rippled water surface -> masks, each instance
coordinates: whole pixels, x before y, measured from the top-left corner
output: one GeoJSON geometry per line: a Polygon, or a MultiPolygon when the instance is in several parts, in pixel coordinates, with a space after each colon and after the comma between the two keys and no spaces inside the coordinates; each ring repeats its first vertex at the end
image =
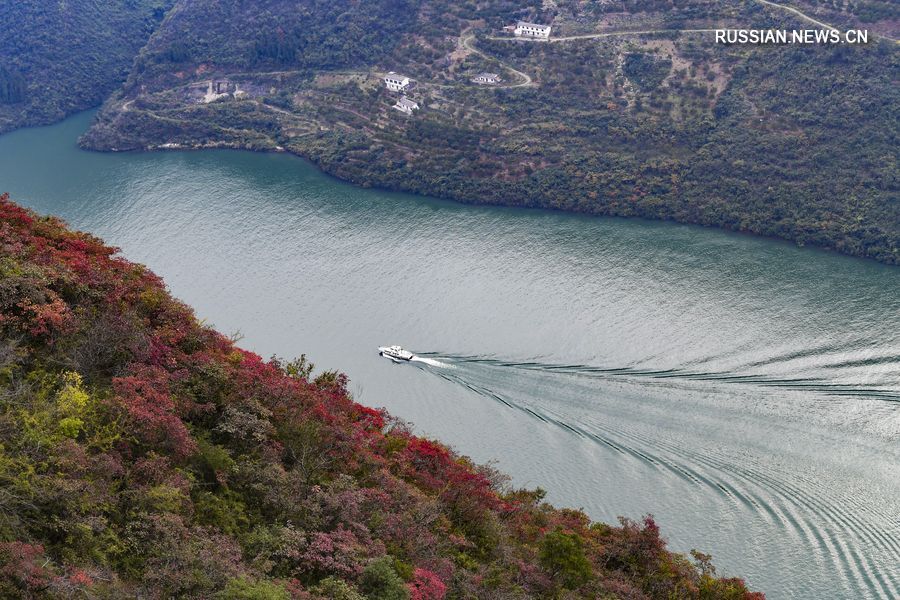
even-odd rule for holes
{"type": "Polygon", "coordinates": [[[588,218],[548,212],[472,207],[358,188],[328,178],[297,158],[229,152],[105,155],[80,152],[74,144],[90,118],[86,113],[57,126],[0,136],[0,188],[37,211],[61,215],[73,225],[95,233],[163,276],[175,294],[226,333],[242,332],[244,345],[264,355],[309,353],[320,368],[340,368],[350,375],[358,399],[387,409],[481,461],[495,460],[520,485],[545,487],[553,502],[582,507],[597,520],[654,513],[676,550],[709,550],[724,573],[742,575],[772,598],[900,598],[900,269],[767,240],[672,224],[588,218]],[[376,356],[376,346],[400,342],[427,360],[399,366],[376,356]]]}

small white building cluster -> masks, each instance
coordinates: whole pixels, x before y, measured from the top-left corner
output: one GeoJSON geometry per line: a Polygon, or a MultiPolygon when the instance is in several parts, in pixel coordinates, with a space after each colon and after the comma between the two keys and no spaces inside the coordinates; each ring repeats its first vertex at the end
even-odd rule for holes
{"type": "MultiPolygon", "coordinates": [[[[383,77],[385,84],[388,90],[395,92],[404,92],[409,90],[414,86],[414,82],[408,77],[392,71],[383,77]]],[[[393,106],[393,108],[407,115],[412,115],[414,111],[419,110],[419,104],[404,94],[400,98],[393,106]]]]}
{"type": "Polygon", "coordinates": [[[474,83],[484,85],[494,85],[500,83],[502,80],[498,74],[494,73],[481,73],[470,80],[474,83]]]}
{"type": "Polygon", "coordinates": [[[419,105],[414,101],[404,95],[398,101],[393,107],[395,109],[408,115],[412,115],[414,111],[419,109],[419,105]]]}
{"type": "Polygon", "coordinates": [[[533,38],[543,40],[549,40],[551,32],[551,26],[547,25],[537,24],[520,21],[517,24],[514,30],[514,35],[518,37],[533,38]]]}
{"type": "MultiPolygon", "coordinates": [[[[539,40],[550,40],[552,25],[536,24],[523,21],[519,21],[515,26],[504,27],[505,30],[512,30],[515,36],[539,40]]],[[[394,92],[405,92],[413,88],[414,82],[408,77],[392,71],[383,76],[387,90],[394,92]]],[[[410,115],[420,108],[416,102],[404,94],[392,107],[405,114],[410,115]]],[[[503,81],[499,74],[483,72],[470,79],[473,83],[481,85],[495,85],[503,81]]]]}
{"type": "Polygon", "coordinates": [[[390,71],[384,78],[387,89],[394,91],[403,91],[409,88],[411,84],[410,78],[390,71]]]}
{"type": "Polygon", "coordinates": [[[207,90],[203,98],[203,102],[207,104],[223,98],[232,97],[238,100],[248,99],[249,95],[246,91],[240,89],[237,83],[226,80],[209,80],[207,90]]]}

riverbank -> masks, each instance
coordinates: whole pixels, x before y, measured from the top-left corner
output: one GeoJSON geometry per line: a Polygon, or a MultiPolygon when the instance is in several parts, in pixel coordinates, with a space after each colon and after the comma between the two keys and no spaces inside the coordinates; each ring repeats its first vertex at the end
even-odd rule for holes
{"type": "MultiPolygon", "coordinates": [[[[894,177],[898,156],[892,141],[897,123],[890,109],[898,100],[890,68],[900,57],[896,44],[884,41],[851,48],[726,47],[712,43],[704,29],[587,39],[557,44],[519,44],[466,29],[453,41],[441,38],[449,53],[439,67],[413,61],[395,66],[417,79],[410,93],[421,108],[408,116],[393,109],[398,96],[385,89],[378,67],[326,70],[314,68],[238,70],[204,64],[174,73],[162,63],[143,73],[107,102],[81,144],[95,150],[226,147],[268,151],[283,149],[313,161],[327,173],[359,185],[439,197],[467,203],[556,209],[584,214],[669,220],[773,237],[893,264],[900,264],[900,209],[894,177]],[[469,80],[479,69],[502,73],[503,84],[479,87],[469,80]],[[205,92],[214,80],[226,92],[210,103],[205,92]]],[[[742,17],[785,20],[784,10],[767,15],[761,4],[742,17]]]]}
{"type": "Polygon", "coordinates": [[[417,432],[447,442],[480,463],[492,461],[520,487],[544,486],[553,505],[582,506],[592,519],[614,524],[619,514],[635,519],[652,512],[674,551],[708,550],[723,575],[739,575],[774,599],[801,597],[893,598],[900,586],[892,566],[896,564],[897,453],[899,270],[885,265],[751,236],[664,222],[585,217],[565,212],[474,206],[344,184],[295,156],[231,151],[102,153],[80,151],[73,142],[91,124],[89,114],[53,126],[0,136],[0,183],[28,206],[101,236],[163,277],[175,296],[196,307],[198,316],[262,356],[293,356],[306,351],[321,369],[347,372],[355,400],[415,423],[417,432]],[[394,365],[377,356],[377,346],[397,343],[446,366],[394,365]]]}
{"type": "MultiPolygon", "coordinates": [[[[785,210],[771,203],[753,201],[754,211],[748,212],[737,202],[718,197],[712,202],[695,202],[705,188],[701,182],[684,181],[666,196],[656,196],[646,191],[659,185],[659,174],[647,174],[646,181],[638,182],[631,175],[619,172],[596,173],[590,176],[611,186],[585,190],[582,178],[571,178],[565,165],[512,178],[507,171],[476,176],[454,169],[438,171],[414,154],[428,151],[371,137],[358,112],[342,113],[356,123],[321,124],[300,113],[300,127],[288,117],[281,131],[235,127],[227,109],[203,113],[194,109],[190,119],[163,119],[163,131],[151,123],[159,119],[133,112],[118,112],[114,106],[101,113],[97,123],[79,142],[83,148],[98,151],[145,151],[225,148],[262,152],[288,152],[308,160],[328,174],[356,185],[442,198],[469,204],[551,209],[597,216],[634,217],[706,226],[790,241],[800,246],[808,245],[891,264],[900,264],[897,229],[900,223],[886,223],[886,228],[858,220],[840,237],[834,238],[834,225],[805,225],[778,217],[785,210]]],[[[241,107],[241,122],[270,121],[273,107],[258,103],[241,107]]]]}

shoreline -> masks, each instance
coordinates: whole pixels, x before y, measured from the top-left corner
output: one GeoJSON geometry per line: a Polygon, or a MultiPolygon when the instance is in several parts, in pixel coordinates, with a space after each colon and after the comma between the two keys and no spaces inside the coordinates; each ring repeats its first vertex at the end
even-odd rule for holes
{"type": "Polygon", "coordinates": [[[805,243],[789,237],[762,233],[755,231],[668,217],[658,217],[650,215],[626,214],[617,214],[613,212],[568,209],[548,206],[517,204],[509,202],[494,202],[442,194],[420,190],[412,186],[393,186],[356,180],[342,175],[314,157],[287,147],[263,148],[226,142],[211,142],[204,144],[196,144],[191,146],[183,144],[161,144],[129,149],[99,149],[77,144],[81,150],[106,154],[165,152],[200,152],[206,150],[225,150],[266,154],[284,154],[307,161],[322,173],[343,183],[366,189],[380,190],[391,193],[401,193],[471,206],[486,206],[530,210],[544,210],[556,213],[564,213],[587,217],[616,218],[662,222],[691,226],[737,234],[774,242],[784,243],[794,247],[825,252],[856,259],[870,261],[890,267],[900,267],[900,255],[894,262],[856,253],[842,251],[837,248],[815,243],[805,243]]]}
{"type": "MultiPolygon", "coordinates": [[[[402,185],[402,180],[397,180],[400,185],[391,185],[376,181],[366,181],[341,174],[340,170],[317,158],[313,153],[304,153],[294,148],[281,146],[270,148],[224,141],[189,144],[176,143],[150,144],[132,148],[97,148],[82,143],[82,137],[89,132],[93,124],[93,119],[91,125],[74,141],[80,150],[105,154],[117,154],[161,152],[198,152],[206,150],[224,150],[289,155],[308,162],[324,174],[338,181],[365,189],[374,189],[394,193],[402,193],[472,206],[488,206],[518,209],[541,210],[579,215],[585,217],[618,218],[662,222],[699,227],[789,244],[797,248],[810,249],[878,263],[891,267],[900,267],[900,255],[893,261],[846,251],[832,246],[814,243],[808,243],[789,237],[691,220],[645,214],[623,214],[612,211],[594,210],[581,210],[559,207],[487,200],[460,195],[444,194],[438,190],[430,191],[411,185],[402,185]]],[[[22,126],[0,133],[1,136],[21,131],[55,126],[69,119],[87,113],[99,114],[104,105],[99,105],[87,109],[75,111],[52,123],[22,126]]]]}

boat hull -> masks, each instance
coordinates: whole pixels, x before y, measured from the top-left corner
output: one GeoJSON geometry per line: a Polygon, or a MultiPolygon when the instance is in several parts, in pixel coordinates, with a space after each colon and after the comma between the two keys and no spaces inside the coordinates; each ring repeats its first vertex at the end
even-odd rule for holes
{"type": "Polygon", "coordinates": [[[385,347],[379,349],[379,354],[384,357],[389,358],[395,361],[403,361],[408,362],[414,359],[415,355],[407,351],[402,350],[398,351],[385,347]]]}

